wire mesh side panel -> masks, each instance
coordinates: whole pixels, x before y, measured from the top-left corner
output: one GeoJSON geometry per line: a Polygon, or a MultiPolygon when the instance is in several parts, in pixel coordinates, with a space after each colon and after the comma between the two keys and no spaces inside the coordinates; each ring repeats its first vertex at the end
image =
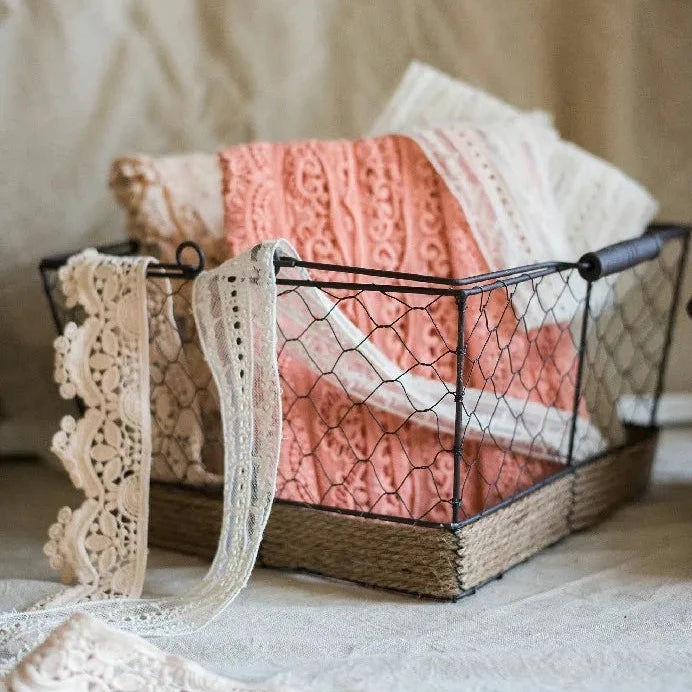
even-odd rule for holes
{"type": "MultiPolygon", "coordinates": [[[[626,442],[626,423],[649,424],[654,414],[686,240],[669,241],[657,259],[588,285],[573,269],[541,275],[531,272],[453,289],[392,282],[391,290],[357,286],[352,275],[340,275],[346,287],[334,288],[318,281],[309,286],[279,286],[277,329],[279,372],[283,393],[283,430],[276,498],[336,510],[422,523],[444,524],[466,520],[601,453],[626,442]]],[[[190,303],[191,282],[150,278],[150,348],[153,442],[153,479],[219,487],[223,451],[217,395],[197,339],[190,303]]],[[[64,304],[54,271],[46,273],[46,284],[59,325],[84,317],[64,304]]]]}
{"type": "Polygon", "coordinates": [[[152,473],[155,480],[206,486],[220,485],[223,472],[223,445],[218,394],[199,342],[191,306],[192,283],[187,280],[168,280],[150,277],[147,284],[150,330],[150,387],[152,434],[152,473]]]}
{"type": "Polygon", "coordinates": [[[278,300],[278,355],[283,397],[284,429],[276,497],[326,507],[416,521],[449,523],[452,518],[452,497],[456,355],[456,300],[454,296],[408,293],[403,289],[390,292],[309,287],[285,287],[278,300]]]}
{"type": "MultiPolygon", "coordinates": [[[[283,392],[283,434],[276,497],[341,510],[422,522],[447,523],[451,521],[454,436],[457,308],[455,297],[447,295],[370,292],[355,290],[321,292],[324,300],[315,302],[316,289],[289,288],[279,296],[277,333],[279,370],[283,392]]],[[[191,307],[191,282],[150,277],[147,284],[150,328],[150,368],[153,480],[210,487],[219,486],[223,459],[218,398],[197,338],[191,307]]],[[[82,322],[81,311],[65,306],[55,270],[45,273],[60,330],[69,321],[82,322]]]]}
{"type": "Polygon", "coordinates": [[[462,398],[463,442],[460,458],[459,488],[460,508],[458,520],[467,519],[567,469],[572,428],[576,425],[592,437],[598,436],[583,409],[574,417],[580,355],[579,340],[587,286],[575,270],[535,277],[521,276],[503,281],[490,282],[466,291],[464,318],[463,391],[462,398]]]}
{"type": "Polygon", "coordinates": [[[279,299],[280,370],[284,392],[284,443],[277,497],[320,506],[422,521],[453,523],[468,519],[568,469],[573,435],[577,431],[595,452],[607,444],[577,396],[580,367],[580,346],[587,285],[575,270],[546,270],[544,274],[528,272],[462,289],[440,291],[437,295],[417,295],[411,286],[382,291],[288,288],[279,299]],[[346,316],[360,331],[351,337],[340,331],[338,315],[346,316]],[[319,290],[325,305],[316,310],[311,298],[319,290]]]}
{"type": "MultiPolygon", "coordinates": [[[[605,440],[604,450],[615,448],[627,442],[627,424],[647,426],[655,424],[655,411],[661,390],[671,331],[687,248],[688,240],[684,237],[667,241],[657,258],[594,282],[589,303],[581,400],[605,440]]],[[[595,452],[584,436],[576,433],[573,457],[576,463],[589,459],[595,452]]]]}

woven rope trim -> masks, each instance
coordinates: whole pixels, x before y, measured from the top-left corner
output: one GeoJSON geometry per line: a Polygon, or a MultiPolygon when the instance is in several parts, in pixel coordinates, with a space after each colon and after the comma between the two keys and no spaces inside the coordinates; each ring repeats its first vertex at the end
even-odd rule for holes
{"type": "MultiPolygon", "coordinates": [[[[449,529],[425,528],[342,515],[337,513],[276,503],[273,507],[264,535],[259,558],[261,564],[273,567],[308,570],[320,574],[375,586],[446,599],[459,596],[455,537],[449,529]]],[[[153,483],[150,495],[150,541],[155,545],[209,558],[214,556],[220,531],[222,499],[193,489],[179,488],[167,484],[153,483]]]]}
{"type": "Polygon", "coordinates": [[[570,529],[567,520],[571,499],[573,477],[567,476],[548,484],[517,501],[456,531],[459,545],[459,581],[462,591],[473,589],[517,564],[568,534],[570,529]]]}
{"type": "MultiPolygon", "coordinates": [[[[273,506],[260,551],[260,562],[266,566],[306,570],[324,575],[436,598],[454,599],[479,586],[574,531],[591,525],[624,501],[642,490],[647,483],[657,436],[650,434],[631,447],[575,469],[574,474],[560,478],[510,504],[458,529],[418,527],[280,503],[273,506]]],[[[152,545],[212,558],[216,551],[221,522],[222,497],[211,493],[154,482],[150,494],[150,541],[152,545]]]]}
{"type": "Polygon", "coordinates": [[[455,554],[456,540],[450,529],[425,528],[342,515],[336,513],[275,503],[264,537],[260,553],[262,563],[268,566],[306,569],[321,574],[392,589],[441,598],[453,598],[459,595],[455,554]]]}
{"type": "Polygon", "coordinates": [[[619,452],[613,453],[596,462],[590,463],[576,469],[574,476],[574,499],[569,519],[572,530],[579,530],[597,522],[625,501],[641,493],[647,486],[656,445],[657,436],[652,434],[644,440],[619,452]]]}

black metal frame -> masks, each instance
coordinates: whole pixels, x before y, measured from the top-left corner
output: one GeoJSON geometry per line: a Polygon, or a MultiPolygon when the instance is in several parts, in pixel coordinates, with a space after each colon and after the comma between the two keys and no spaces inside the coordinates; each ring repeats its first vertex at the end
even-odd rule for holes
{"type": "MultiPolygon", "coordinates": [[[[675,271],[676,275],[655,389],[650,425],[655,426],[657,408],[671,344],[674,320],[680,298],[683,272],[688,251],[691,227],[672,224],[657,224],[651,226],[643,236],[585,255],[577,262],[544,262],[463,278],[448,278],[306,261],[285,257],[277,257],[274,262],[278,286],[313,287],[327,291],[346,289],[351,291],[450,296],[456,300],[457,310],[456,379],[454,397],[456,410],[453,453],[454,473],[451,503],[451,523],[387,515],[370,511],[351,510],[319,504],[303,503],[282,498],[278,502],[345,514],[423,526],[457,528],[495,511],[537,489],[574,471],[574,449],[579,405],[581,397],[592,283],[606,276],[620,272],[657,257],[663,246],[672,239],[682,238],[682,247],[675,271]],[[498,289],[507,289],[522,283],[573,270],[577,270],[586,283],[586,290],[578,349],[578,364],[569,435],[569,443],[565,469],[470,517],[460,518],[461,493],[460,480],[464,438],[462,411],[464,396],[465,319],[467,299],[498,289]],[[293,267],[354,275],[358,281],[308,280],[281,277],[281,269],[293,267]],[[379,281],[364,281],[365,276],[379,281]],[[387,280],[406,283],[386,283],[387,280]]],[[[146,272],[149,277],[188,280],[193,278],[204,268],[205,258],[201,248],[191,241],[178,246],[175,263],[151,264],[146,272]],[[196,260],[193,265],[184,261],[184,253],[189,250],[196,252],[196,260]]],[[[43,284],[57,331],[61,331],[63,327],[48,276],[65,263],[70,254],[47,257],[39,263],[43,284]]],[[[129,241],[98,248],[101,252],[120,255],[137,253],[139,249],[137,242],[129,241]]],[[[587,463],[603,456],[599,455],[579,463],[587,463]]]]}

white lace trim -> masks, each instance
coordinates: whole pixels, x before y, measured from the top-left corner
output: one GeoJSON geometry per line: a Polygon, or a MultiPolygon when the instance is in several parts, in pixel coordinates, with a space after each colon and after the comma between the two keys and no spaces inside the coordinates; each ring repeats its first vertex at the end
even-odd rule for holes
{"type": "Polygon", "coordinates": [[[83,614],[75,614],[65,623],[54,630],[44,642],[27,656],[6,678],[4,683],[8,691],[19,692],[34,690],[68,690],[104,689],[116,691],[135,690],[160,690],[168,692],[244,692],[277,689],[234,681],[211,673],[189,660],[165,653],[137,636],[114,630],[83,614]]]}
{"type": "MultiPolygon", "coordinates": [[[[8,669],[35,647],[47,634],[77,610],[84,611],[120,629],[146,636],[170,636],[195,631],[207,623],[231,602],[248,581],[273,499],[280,444],[281,403],[276,357],[276,289],[273,264],[274,250],[282,243],[271,243],[256,248],[197,278],[194,285],[193,307],[197,330],[221,401],[224,448],[224,509],[222,529],[216,556],[209,571],[199,584],[183,595],[156,599],[114,598],[67,604],[50,603],[41,610],[3,614],[0,618],[0,670],[8,669]]],[[[139,373],[146,371],[146,342],[142,338],[139,343],[141,359],[139,373]]],[[[144,314],[145,299],[142,293],[133,314],[144,314]]],[[[139,260],[134,266],[143,274],[146,260],[139,260]]],[[[142,384],[140,403],[143,412],[147,410],[142,384]]]]}
{"type": "Polygon", "coordinates": [[[584,253],[640,233],[657,212],[657,204],[645,189],[614,166],[569,142],[560,139],[552,124],[550,116],[542,112],[524,112],[416,60],[409,67],[391,99],[372,127],[372,134],[401,131],[417,140],[464,208],[465,196],[472,193],[463,189],[474,181],[467,172],[461,176],[460,163],[469,167],[492,203],[494,212],[505,220],[498,229],[478,223],[471,227],[492,270],[544,260],[574,261],[584,253]],[[514,229],[519,227],[527,239],[518,255],[514,229]],[[498,178],[489,179],[483,164],[490,164],[498,178]],[[508,219],[504,215],[519,211],[521,216],[508,219]],[[452,137],[446,141],[447,128],[451,128],[452,137]],[[471,142],[465,141],[464,134],[469,134],[471,142]],[[493,187],[499,196],[494,198],[493,187]]]}
{"type": "Polygon", "coordinates": [[[86,499],[76,511],[64,506],[58,513],[58,521],[49,528],[50,539],[44,548],[52,567],[60,571],[63,581],[77,584],[47,601],[45,605],[61,605],[81,600],[140,596],[146,564],[148,513],[148,492],[151,456],[147,307],[145,276],[149,259],[108,257],[88,250],[70,259],[59,272],[68,306],[82,306],[87,316],[80,327],[71,321],[55,342],[56,356],[55,378],[64,399],[79,396],[87,409],[77,422],[71,415],[62,419],[60,431],[53,437],[52,450],[60,458],[74,485],[84,491],[86,499]]]}

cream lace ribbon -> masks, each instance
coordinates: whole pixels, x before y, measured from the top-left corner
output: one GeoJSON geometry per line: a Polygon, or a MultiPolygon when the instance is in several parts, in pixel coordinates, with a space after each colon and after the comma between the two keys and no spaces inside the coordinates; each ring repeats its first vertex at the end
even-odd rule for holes
{"type": "Polygon", "coordinates": [[[26,692],[38,690],[108,690],[119,691],[144,690],[172,692],[266,692],[280,689],[273,686],[249,684],[231,680],[211,673],[190,660],[165,653],[137,636],[115,630],[86,615],[78,613],[54,630],[44,642],[27,656],[21,662],[5,679],[4,684],[8,692],[26,692]]]}
{"type": "Polygon", "coordinates": [[[144,280],[150,258],[110,257],[88,250],[73,257],[58,272],[67,305],[83,310],[86,316],[80,327],[71,321],[55,342],[56,358],[55,378],[64,399],[79,396],[86,409],[78,421],[67,415],[61,422],[61,430],[53,437],[52,450],[62,462],[76,488],[82,488],[87,498],[76,511],[64,506],[49,531],[50,541],[44,546],[52,567],[60,571],[63,581],[77,584],[43,604],[55,606],[90,599],[141,596],[146,560],[149,480],[153,458],[159,479],[207,482],[215,479],[201,464],[202,431],[199,411],[181,341],[173,317],[170,284],[166,279],[162,285],[144,280]]]}
{"type": "MultiPolygon", "coordinates": [[[[219,394],[224,438],[224,515],[218,549],[211,567],[201,582],[183,595],[156,599],[112,598],[139,593],[146,552],[146,517],[150,450],[147,443],[149,413],[146,379],[148,348],[146,310],[146,258],[105,258],[91,252],[74,264],[93,270],[96,290],[87,295],[87,323],[94,314],[108,315],[100,330],[73,332],[69,338],[82,339],[84,359],[64,366],[73,376],[79,368],[99,371],[83,422],[99,397],[106,397],[113,379],[103,354],[116,356],[121,364],[120,372],[132,386],[118,390],[118,421],[122,422],[117,456],[100,449],[95,456],[91,475],[81,468],[77,478],[87,494],[85,514],[93,509],[94,498],[104,517],[109,512],[115,520],[88,521],[81,516],[72,524],[67,516],[62,524],[79,547],[55,554],[68,574],[86,582],[54,598],[39,610],[0,614],[0,670],[9,669],[74,612],[83,611],[119,629],[145,636],[167,636],[191,632],[205,625],[231,602],[249,579],[273,499],[280,442],[281,404],[276,358],[274,252],[282,243],[265,244],[197,277],[193,290],[193,311],[202,347],[219,394]],[[108,547],[87,542],[89,535],[108,537],[116,550],[101,558],[108,547]],[[104,335],[114,319],[120,326],[114,347],[104,335]],[[90,598],[88,602],[66,603],[76,598],[90,598]]],[[[76,425],[73,434],[94,434],[93,441],[116,448],[115,428],[106,435],[105,422],[76,425]]],[[[75,395],[76,386],[72,379],[63,383],[63,395],[75,395]]],[[[57,442],[70,449],[73,443],[60,437],[57,442]]]]}
{"type": "Polygon", "coordinates": [[[71,321],[55,342],[56,358],[55,378],[63,398],[81,397],[85,407],[84,415],[77,421],[70,415],[63,418],[60,431],[53,438],[52,450],[60,458],[74,486],[84,491],[86,499],[78,509],[62,508],[58,514],[58,521],[50,527],[45,551],[53,568],[59,570],[63,581],[74,585],[43,604],[56,606],[83,600],[123,596],[134,597],[141,595],[146,563],[149,482],[152,446],[151,423],[149,413],[148,306],[145,276],[149,260],[145,258],[122,259],[98,255],[94,250],[88,250],[69,260],[59,273],[68,307],[79,306],[87,314],[80,327],[71,321]]]}

